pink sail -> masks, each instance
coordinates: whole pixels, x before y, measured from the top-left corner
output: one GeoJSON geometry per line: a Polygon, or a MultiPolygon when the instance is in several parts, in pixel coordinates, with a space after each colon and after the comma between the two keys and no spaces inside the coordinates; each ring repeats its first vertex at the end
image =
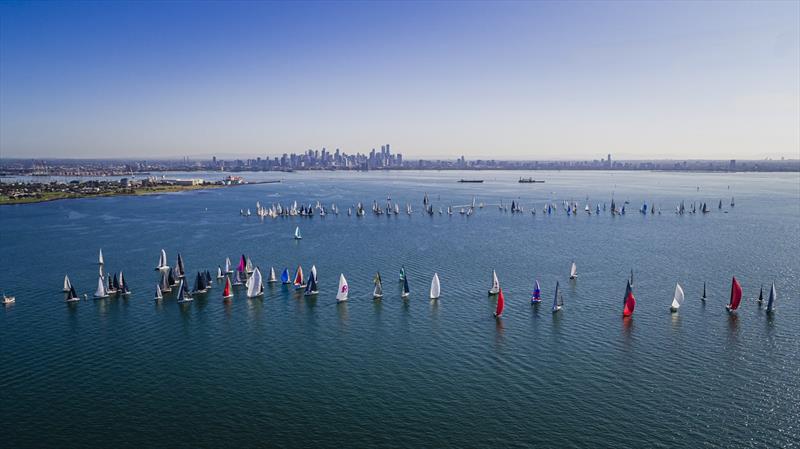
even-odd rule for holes
{"type": "Polygon", "coordinates": [[[730,311],[734,311],[737,310],[740,304],[742,295],[742,290],[741,286],[735,276],[732,279],[731,292],[730,297],[730,301],[726,308],[730,311]]]}

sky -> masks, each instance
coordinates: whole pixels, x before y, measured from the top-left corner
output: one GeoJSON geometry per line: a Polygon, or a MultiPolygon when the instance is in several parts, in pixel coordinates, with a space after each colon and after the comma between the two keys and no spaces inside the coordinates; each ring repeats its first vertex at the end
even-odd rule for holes
{"type": "Polygon", "coordinates": [[[390,143],[394,151],[413,158],[598,159],[611,152],[615,159],[748,159],[800,157],[800,2],[599,2],[231,2],[0,2],[0,157],[71,158],[146,158],[271,156],[325,147],[355,154],[390,143]]]}

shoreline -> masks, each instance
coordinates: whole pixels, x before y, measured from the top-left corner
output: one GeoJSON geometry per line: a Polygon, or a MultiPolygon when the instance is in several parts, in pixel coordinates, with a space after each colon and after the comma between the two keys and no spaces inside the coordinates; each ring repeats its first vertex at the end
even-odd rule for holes
{"type": "Polygon", "coordinates": [[[64,200],[95,198],[100,198],[118,196],[142,196],[155,195],[188,191],[195,191],[260,184],[280,183],[282,181],[260,181],[241,184],[221,185],[223,184],[210,184],[190,186],[168,186],[158,187],[136,188],[130,190],[110,192],[106,192],[95,194],[78,194],[55,192],[46,192],[50,194],[39,197],[27,197],[19,199],[13,199],[8,197],[0,196],[0,207],[43,203],[64,200]]]}

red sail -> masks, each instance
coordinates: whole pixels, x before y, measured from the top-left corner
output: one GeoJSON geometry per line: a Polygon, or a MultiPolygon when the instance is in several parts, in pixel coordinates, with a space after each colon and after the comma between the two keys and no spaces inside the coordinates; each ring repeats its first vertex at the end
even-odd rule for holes
{"type": "Polygon", "coordinates": [[[228,297],[231,295],[230,292],[231,287],[230,278],[229,279],[226,275],[226,280],[225,287],[223,293],[223,297],[228,297]]]}
{"type": "Polygon", "coordinates": [[[502,290],[502,288],[500,288],[498,293],[496,310],[494,316],[498,317],[502,314],[504,307],[504,298],[502,290]]]}
{"type": "Polygon", "coordinates": [[[631,289],[630,282],[628,282],[626,290],[623,313],[623,317],[627,317],[632,316],[636,305],[636,301],[633,294],[631,289]]]}
{"type": "Polygon", "coordinates": [[[301,266],[298,266],[296,277],[294,281],[294,285],[299,286],[303,285],[303,274],[301,266]]]}
{"type": "Polygon", "coordinates": [[[737,310],[740,304],[742,295],[742,290],[741,286],[734,276],[732,279],[732,284],[731,288],[730,301],[729,305],[727,306],[729,310],[733,311],[737,310]]]}

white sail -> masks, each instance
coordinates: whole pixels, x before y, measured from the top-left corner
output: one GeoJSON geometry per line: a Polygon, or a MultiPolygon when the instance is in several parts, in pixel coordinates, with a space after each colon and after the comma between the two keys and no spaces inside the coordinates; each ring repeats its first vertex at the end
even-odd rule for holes
{"type": "Polygon", "coordinates": [[[231,264],[230,258],[226,257],[225,264],[225,273],[232,273],[231,264]]]}
{"type": "Polygon", "coordinates": [[[677,311],[683,303],[684,299],[684,292],[681,286],[676,282],[676,286],[673,299],[671,306],[671,311],[677,311]]]}
{"type": "Polygon", "coordinates": [[[430,298],[433,299],[438,299],[440,295],[440,283],[438,275],[438,273],[434,273],[432,280],[430,291],[430,298]]]}
{"type": "Polygon", "coordinates": [[[349,288],[346,280],[342,273],[340,276],[337,293],[336,298],[337,302],[344,301],[348,299],[348,292],[349,288]]]}
{"type": "Polygon", "coordinates": [[[277,281],[275,272],[274,267],[270,267],[270,273],[269,277],[268,282],[275,282],[277,281]]]}
{"type": "Polygon", "coordinates": [[[104,281],[102,276],[98,276],[98,284],[97,289],[95,293],[95,298],[103,298],[108,297],[108,293],[107,293],[104,281]]]}
{"type": "Polygon", "coordinates": [[[99,250],[98,263],[99,265],[103,265],[104,264],[104,260],[103,256],[102,249],[99,250]]]}
{"type": "Polygon", "coordinates": [[[221,267],[218,267],[217,275],[217,279],[221,279],[223,277],[222,272],[222,271],[221,267]]]}
{"type": "Polygon", "coordinates": [[[492,285],[489,291],[489,294],[494,295],[498,293],[500,289],[499,280],[498,278],[495,270],[493,270],[492,277],[492,285]]]}
{"type": "Polygon", "coordinates": [[[161,252],[159,262],[158,269],[165,270],[169,269],[167,256],[165,250],[161,248],[161,252]]]}
{"type": "Polygon", "coordinates": [[[156,287],[155,300],[159,300],[163,299],[163,297],[161,289],[159,284],[156,284],[156,287]]]}
{"type": "Polygon", "coordinates": [[[317,271],[315,265],[312,265],[311,270],[311,276],[315,279],[313,280],[317,281],[317,271]]]}
{"type": "Polygon", "coordinates": [[[262,294],[263,290],[263,285],[260,270],[256,268],[249,280],[248,278],[247,292],[247,296],[251,298],[256,297],[262,294]]]}
{"type": "Polygon", "coordinates": [[[375,298],[382,298],[383,294],[382,289],[382,285],[381,281],[380,276],[381,275],[377,274],[374,283],[375,281],[375,286],[373,294],[374,299],[375,298]]]}
{"type": "Polygon", "coordinates": [[[571,266],[570,273],[570,279],[574,279],[577,278],[577,270],[575,262],[573,262],[571,266]]]}
{"type": "Polygon", "coordinates": [[[71,283],[68,277],[68,275],[65,275],[64,279],[63,290],[65,292],[69,292],[71,288],[71,283]]]}
{"type": "Polygon", "coordinates": [[[300,239],[302,238],[300,233],[299,226],[297,226],[294,234],[294,238],[299,240],[300,239]]]}

